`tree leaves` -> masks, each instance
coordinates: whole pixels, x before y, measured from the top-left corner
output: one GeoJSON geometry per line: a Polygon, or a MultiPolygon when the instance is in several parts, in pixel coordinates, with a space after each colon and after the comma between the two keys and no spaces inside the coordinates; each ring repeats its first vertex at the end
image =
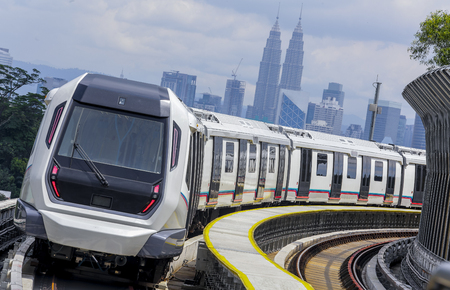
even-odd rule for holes
{"type": "Polygon", "coordinates": [[[445,11],[439,10],[427,16],[424,22],[420,23],[420,29],[415,35],[415,40],[411,43],[411,47],[407,48],[410,53],[410,58],[418,61],[427,66],[429,70],[433,69],[437,66],[450,65],[450,15],[445,11]]]}
{"type": "Polygon", "coordinates": [[[45,109],[44,101],[45,95],[29,93],[26,95],[19,95],[15,92],[24,85],[45,81],[39,77],[39,71],[34,69],[30,75],[23,69],[0,65],[0,190],[12,191],[12,197],[18,197],[29,156],[32,147],[45,109]]]}

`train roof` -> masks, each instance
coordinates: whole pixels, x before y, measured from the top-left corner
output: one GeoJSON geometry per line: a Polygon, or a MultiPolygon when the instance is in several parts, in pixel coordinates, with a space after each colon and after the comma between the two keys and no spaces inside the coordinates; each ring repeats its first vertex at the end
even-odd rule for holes
{"type": "Polygon", "coordinates": [[[251,140],[255,143],[260,141],[264,142],[287,145],[290,147],[297,147],[328,151],[342,152],[354,157],[362,155],[377,158],[384,158],[398,161],[403,163],[403,159],[399,152],[407,159],[407,163],[412,163],[425,164],[425,150],[411,148],[380,143],[318,132],[299,129],[276,125],[263,122],[209,111],[200,109],[191,108],[196,117],[200,119],[206,128],[207,136],[218,136],[251,140]]]}
{"type": "Polygon", "coordinates": [[[245,139],[250,140],[255,143],[260,142],[265,142],[290,146],[290,140],[283,133],[273,129],[267,124],[263,122],[228,115],[199,109],[192,108],[193,113],[202,121],[207,130],[206,136],[219,136],[223,137],[245,139]]]}

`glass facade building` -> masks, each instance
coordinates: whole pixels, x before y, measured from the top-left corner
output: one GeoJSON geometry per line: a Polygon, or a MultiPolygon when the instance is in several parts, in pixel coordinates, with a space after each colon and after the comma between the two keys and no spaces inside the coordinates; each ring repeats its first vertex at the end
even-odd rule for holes
{"type": "Polygon", "coordinates": [[[342,84],[332,82],[328,84],[328,89],[324,89],[323,91],[323,95],[322,100],[332,99],[335,98],[338,102],[339,106],[343,107],[344,100],[345,94],[342,90],[343,86],[342,84]]]}
{"type": "MultiPolygon", "coordinates": [[[[382,113],[377,115],[375,123],[374,133],[373,140],[377,142],[381,142],[386,136],[390,138],[394,144],[396,144],[401,108],[401,103],[390,101],[378,100],[378,107],[381,107],[382,113]]],[[[366,119],[364,131],[364,140],[369,140],[370,136],[370,130],[373,112],[369,110],[369,106],[373,103],[373,99],[370,99],[367,109],[366,119]]]]}
{"type": "Polygon", "coordinates": [[[306,124],[306,120],[307,106],[309,100],[309,96],[306,92],[300,91],[289,90],[281,89],[280,94],[279,102],[277,108],[277,114],[276,118],[279,125],[302,129],[304,129],[306,124]]]}
{"type": "Polygon", "coordinates": [[[242,112],[242,108],[244,99],[245,89],[246,83],[243,81],[228,79],[226,85],[226,87],[224,99],[224,103],[222,109],[222,113],[235,116],[241,116],[242,112]]]}
{"type": "Polygon", "coordinates": [[[3,65],[12,66],[13,57],[9,55],[9,49],[5,48],[0,48],[0,65],[3,65]]]}
{"type": "Polygon", "coordinates": [[[412,137],[411,148],[424,149],[425,151],[426,147],[425,130],[421,119],[419,115],[416,114],[415,117],[414,128],[412,137]]]}
{"type": "Polygon", "coordinates": [[[177,71],[173,71],[169,72],[164,72],[161,81],[161,86],[163,87],[170,88],[187,106],[192,107],[194,104],[195,99],[196,83],[196,76],[180,73],[177,71]]]}

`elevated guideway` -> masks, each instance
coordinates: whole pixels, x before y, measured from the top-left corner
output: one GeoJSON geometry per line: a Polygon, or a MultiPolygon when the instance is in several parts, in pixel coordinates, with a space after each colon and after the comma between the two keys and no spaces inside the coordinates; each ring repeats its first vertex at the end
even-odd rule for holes
{"type": "Polygon", "coordinates": [[[300,239],[331,232],[367,229],[410,229],[419,227],[420,211],[390,208],[378,208],[347,206],[290,206],[286,207],[267,208],[238,212],[221,217],[215,220],[207,226],[204,232],[204,238],[208,252],[206,272],[208,286],[226,289],[313,289],[309,284],[286,270],[271,259],[268,254],[276,252],[285,246],[300,239]]]}

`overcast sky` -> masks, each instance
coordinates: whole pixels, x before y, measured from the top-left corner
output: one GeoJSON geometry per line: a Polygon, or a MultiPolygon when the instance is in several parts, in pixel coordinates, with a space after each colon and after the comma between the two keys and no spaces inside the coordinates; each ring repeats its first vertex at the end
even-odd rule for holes
{"type": "MultiPolygon", "coordinates": [[[[277,16],[278,4],[280,3],[279,20],[282,42],[282,60],[300,14],[302,1],[289,0],[132,0],[4,0],[0,10],[0,25],[2,29],[0,47],[9,48],[12,56],[17,60],[63,68],[78,68],[118,76],[123,71],[126,78],[160,85],[162,72],[174,70],[197,76],[197,93],[210,91],[223,97],[227,79],[243,57],[236,78],[247,82],[244,105],[253,104],[254,93],[264,46],[277,16]]],[[[402,114],[414,119],[414,112],[402,98],[401,93],[405,85],[426,71],[424,66],[410,59],[407,50],[422,22],[432,11],[449,9],[449,0],[322,0],[303,0],[302,24],[304,35],[304,66],[302,82],[302,89],[310,94],[310,101],[319,102],[323,91],[330,82],[342,83],[345,94],[344,114],[354,114],[365,120],[368,99],[374,97],[375,90],[372,85],[378,76],[381,86],[380,99],[402,102],[402,114]]]]}

